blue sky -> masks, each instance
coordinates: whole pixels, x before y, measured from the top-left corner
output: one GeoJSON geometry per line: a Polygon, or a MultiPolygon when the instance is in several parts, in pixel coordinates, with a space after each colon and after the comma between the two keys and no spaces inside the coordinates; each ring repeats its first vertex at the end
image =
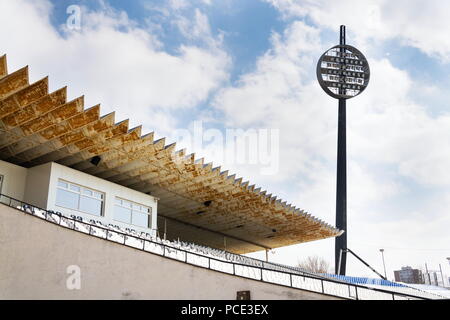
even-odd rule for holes
{"type": "MultiPolygon", "coordinates": [[[[330,224],[334,224],[337,115],[336,101],[322,93],[315,77],[315,64],[324,51],[338,42],[339,24],[347,25],[347,43],[358,47],[367,57],[372,70],[371,83],[364,93],[348,102],[348,191],[349,247],[382,271],[379,248],[384,247],[388,273],[405,265],[438,269],[441,263],[450,277],[450,269],[445,259],[450,253],[450,217],[450,172],[447,168],[450,157],[450,118],[449,107],[450,41],[446,35],[450,29],[450,4],[437,0],[310,1],[252,0],[88,1],[65,0],[49,1],[0,1],[0,27],[1,53],[7,53],[10,72],[28,64],[32,82],[49,74],[51,90],[68,85],[71,98],[84,94],[87,108],[101,102],[103,113],[116,111],[116,121],[129,118],[132,127],[143,123],[144,131],[154,131],[157,137],[168,137],[170,142],[178,141],[175,132],[181,129],[193,131],[195,121],[201,120],[204,128],[216,129],[224,133],[228,129],[279,130],[279,167],[276,174],[261,174],[261,165],[248,163],[228,163],[214,153],[222,147],[206,142],[200,150],[187,149],[252,182],[330,224]],[[71,4],[81,7],[81,29],[68,29],[67,9],[71,4]]],[[[333,265],[334,240],[330,239],[274,250],[269,259],[283,263],[294,264],[306,256],[316,254],[325,258],[333,265]]],[[[371,276],[371,272],[349,257],[349,274],[371,276]]]]}
{"type": "MultiPolygon", "coordinates": [[[[211,29],[216,35],[222,32],[226,33],[224,45],[227,51],[233,59],[231,78],[236,79],[240,74],[253,68],[257,57],[263,54],[270,46],[269,38],[272,31],[282,31],[285,23],[269,3],[251,0],[241,2],[237,7],[235,2],[226,0],[213,5],[209,5],[200,1],[191,1],[197,4],[196,8],[200,8],[208,17],[211,29]]],[[[112,0],[103,2],[117,10],[123,10],[137,23],[145,27],[148,19],[161,24],[164,30],[159,35],[166,51],[176,55],[179,45],[187,43],[187,39],[181,34],[178,28],[171,23],[170,19],[164,17],[158,9],[162,7],[167,7],[169,1],[148,1],[142,0],[130,1],[112,0]]],[[[83,1],[64,0],[60,1],[53,1],[54,9],[51,18],[52,25],[57,28],[62,24],[66,24],[67,16],[66,8],[74,3],[85,6],[91,10],[101,10],[102,2],[92,1],[83,1]]],[[[187,16],[192,16],[192,6],[183,10],[187,16]]]]}

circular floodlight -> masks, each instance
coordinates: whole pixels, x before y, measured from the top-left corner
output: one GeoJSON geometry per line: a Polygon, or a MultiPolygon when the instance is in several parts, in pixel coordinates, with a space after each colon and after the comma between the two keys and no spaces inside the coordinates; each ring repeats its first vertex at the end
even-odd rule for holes
{"type": "Polygon", "coordinates": [[[347,99],[352,98],[360,94],[368,85],[370,77],[370,71],[368,63],[366,59],[362,53],[354,47],[347,45],[338,45],[326,51],[319,60],[317,66],[317,77],[320,85],[327,94],[337,99],[347,99]]]}

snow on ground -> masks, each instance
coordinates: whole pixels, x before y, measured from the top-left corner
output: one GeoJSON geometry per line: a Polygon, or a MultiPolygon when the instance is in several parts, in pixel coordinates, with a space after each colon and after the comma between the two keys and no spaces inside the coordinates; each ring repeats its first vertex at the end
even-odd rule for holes
{"type": "Polygon", "coordinates": [[[442,287],[435,286],[431,285],[419,284],[407,284],[405,283],[404,285],[420,290],[425,291],[431,293],[437,294],[447,298],[450,299],[450,290],[446,288],[442,287]]]}

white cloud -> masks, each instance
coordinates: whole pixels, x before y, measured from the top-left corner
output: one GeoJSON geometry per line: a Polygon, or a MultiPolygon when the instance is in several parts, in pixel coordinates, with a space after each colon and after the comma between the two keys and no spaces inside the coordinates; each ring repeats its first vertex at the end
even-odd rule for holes
{"type": "Polygon", "coordinates": [[[189,6],[188,2],[185,0],[170,0],[169,3],[169,4],[172,9],[179,10],[185,8],[189,6]]]}
{"type": "Polygon", "coordinates": [[[450,172],[446,171],[447,161],[450,157],[450,140],[441,138],[446,136],[450,123],[450,112],[444,112],[435,118],[426,111],[428,106],[419,104],[411,99],[412,91],[415,87],[412,80],[407,73],[396,68],[387,60],[371,60],[372,76],[368,89],[360,96],[348,102],[349,141],[350,140],[349,148],[352,155],[373,164],[379,164],[394,165],[398,167],[398,173],[413,179],[422,184],[429,185],[450,186],[450,172]]]}
{"type": "Polygon", "coordinates": [[[450,2],[437,0],[422,1],[424,0],[398,0],[394,1],[382,0],[367,0],[363,1],[353,0],[332,1],[324,0],[305,0],[301,1],[287,0],[266,0],[281,12],[287,18],[308,16],[315,24],[338,31],[341,24],[345,24],[355,37],[354,43],[369,43],[374,40],[398,39],[405,44],[419,49],[431,56],[437,56],[446,62],[450,62],[450,39],[443,30],[450,30],[450,21],[447,16],[450,9],[450,2]]]}
{"type": "Polygon", "coordinates": [[[179,16],[176,22],[179,28],[183,35],[189,38],[200,38],[204,36],[211,37],[211,31],[209,25],[208,19],[199,9],[195,9],[194,17],[193,21],[189,18],[183,16],[179,16]]]}
{"type": "Polygon", "coordinates": [[[311,83],[309,73],[313,68],[315,53],[320,50],[320,42],[318,30],[310,27],[301,22],[295,22],[282,35],[274,33],[271,40],[273,47],[257,60],[256,67],[254,71],[241,76],[236,85],[221,89],[215,97],[213,105],[224,114],[224,120],[227,126],[232,128],[253,129],[278,129],[280,134],[280,167],[277,174],[267,177],[261,177],[258,167],[253,169],[247,166],[232,166],[233,171],[245,172],[245,177],[253,181],[267,185],[269,180],[273,183],[283,181],[300,172],[308,175],[309,168],[312,164],[308,153],[318,145],[334,147],[330,142],[333,138],[329,131],[334,128],[335,115],[331,109],[323,107],[327,100],[320,92],[320,88],[315,83],[311,83]]]}
{"type": "MultiPolygon", "coordinates": [[[[106,6],[100,11],[93,11],[83,8],[81,15],[81,30],[69,30],[62,25],[61,35],[49,22],[52,7],[47,1],[36,2],[21,1],[2,1],[0,5],[0,18],[3,26],[0,30],[0,40],[4,51],[8,56],[10,71],[29,63],[31,76],[34,81],[49,74],[51,90],[67,85],[70,98],[85,94],[86,107],[101,103],[103,113],[116,111],[117,119],[130,118],[132,125],[143,124],[146,131],[157,129],[157,134],[166,134],[170,132],[169,126],[175,123],[176,115],[170,114],[180,108],[191,108],[202,102],[228,78],[229,57],[210,33],[205,35],[214,46],[199,46],[187,44],[180,45],[176,55],[164,51],[157,35],[139,27],[137,23],[129,18],[125,12],[106,6]]],[[[208,20],[199,18],[202,30],[208,29],[208,20]]],[[[201,11],[197,16],[202,17],[201,11]]]]}
{"type": "Polygon", "coordinates": [[[318,31],[300,22],[296,22],[289,27],[282,36],[274,32],[272,38],[272,49],[259,58],[254,72],[242,75],[237,86],[230,88],[225,88],[216,96],[215,106],[224,112],[230,124],[242,126],[254,125],[260,122],[268,123],[275,119],[280,120],[276,115],[282,115],[287,108],[295,108],[296,102],[304,75],[309,68],[304,68],[312,63],[313,59],[310,53],[316,51],[319,47],[319,36],[318,31]],[[253,110],[249,112],[243,110],[253,110]]]}

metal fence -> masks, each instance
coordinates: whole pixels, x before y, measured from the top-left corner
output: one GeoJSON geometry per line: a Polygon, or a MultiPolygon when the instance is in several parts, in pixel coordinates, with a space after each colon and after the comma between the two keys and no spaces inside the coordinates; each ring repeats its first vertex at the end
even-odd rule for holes
{"type": "MultiPolygon", "coordinates": [[[[399,293],[381,289],[377,289],[320,277],[305,273],[281,271],[230,261],[219,259],[196,252],[189,251],[179,247],[175,247],[173,242],[169,244],[160,239],[149,239],[117,230],[112,226],[100,225],[77,220],[76,217],[67,217],[61,213],[43,209],[5,195],[0,195],[0,203],[19,210],[23,212],[63,227],[134,248],[142,251],[151,253],[192,265],[245,278],[323,294],[347,299],[362,300],[414,300],[437,299],[441,297],[423,292],[420,293],[428,296],[419,296],[403,293],[399,293]]],[[[273,265],[277,267],[282,267],[278,264],[273,265]]]]}

